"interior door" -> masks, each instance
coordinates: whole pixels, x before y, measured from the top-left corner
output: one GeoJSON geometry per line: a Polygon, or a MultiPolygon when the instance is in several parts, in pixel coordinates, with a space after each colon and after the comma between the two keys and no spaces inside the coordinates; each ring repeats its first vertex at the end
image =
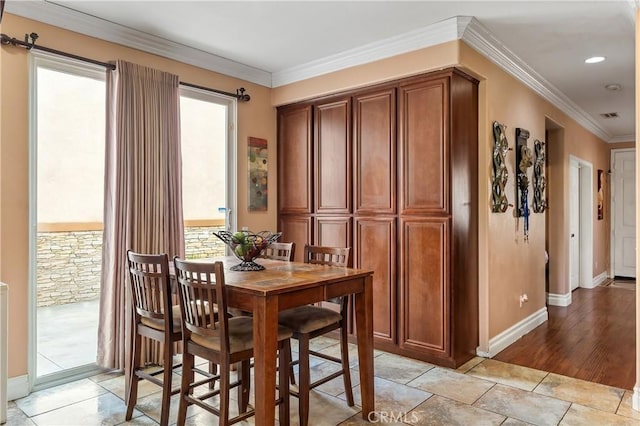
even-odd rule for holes
{"type": "Polygon", "coordinates": [[[572,160],[570,168],[570,257],[570,286],[571,292],[580,286],[580,197],[580,165],[576,162],[572,160]]]}
{"type": "Polygon", "coordinates": [[[613,242],[614,254],[613,267],[615,276],[636,277],[635,199],[635,152],[631,150],[613,151],[613,179],[614,195],[612,200],[614,229],[613,242]]]}

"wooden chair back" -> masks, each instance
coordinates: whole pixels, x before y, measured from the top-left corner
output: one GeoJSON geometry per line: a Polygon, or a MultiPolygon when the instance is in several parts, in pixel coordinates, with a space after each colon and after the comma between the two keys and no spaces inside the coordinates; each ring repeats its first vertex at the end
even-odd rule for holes
{"type": "Polygon", "coordinates": [[[274,242],[267,247],[264,252],[263,257],[276,260],[287,261],[293,261],[295,254],[295,242],[274,242]]]}
{"type": "Polygon", "coordinates": [[[157,320],[165,320],[165,325],[164,329],[170,332],[173,328],[171,289],[169,274],[168,258],[167,254],[142,254],[127,250],[127,256],[130,279],[130,287],[136,323],[140,322],[141,317],[157,320]]]}
{"type": "Polygon", "coordinates": [[[305,263],[347,267],[350,266],[350,247],[343,248],[305,245],[304,252],[304,261],[305,263]]]}
{"type": "MultiPolygon", "coordinates": [[[[343,248],[305,245],[304,254],[304,263],[317,264],[332,266],[346,267],[350,266],[350,247],[343,248]]],[[[340,311],[346,313],[349,297],[337,297],[328,299],[327,302],[341,305],[340,306],[340,311]]]]}
{"type": "Polygon", "coordinates": [[[183,325],[184,341],[189,340],[191,333],[206,336],[216,337],[220,339],[220,351],[229,353],[228,320],[227,315],[217,315],[217,312],[227,312],[227,306],[223,263],[219,261],[214,263],[194,262],[179,259],[175,257],[174,261],[183,325]]]}

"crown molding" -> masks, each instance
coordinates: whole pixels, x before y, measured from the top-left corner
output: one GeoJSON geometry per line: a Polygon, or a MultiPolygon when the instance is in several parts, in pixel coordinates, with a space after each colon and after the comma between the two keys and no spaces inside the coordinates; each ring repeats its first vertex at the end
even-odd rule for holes
{"type": "Polygon", "coordinates": [[[526,85],[526,86],[561,110],[585,128],[608,143],[613,137],[605,130],[586,112],[571,100],[563,93],[539,74],[504,45],[485,27],[473,17],[462,35],[462,40],[481,54],[526,85]]]}
{"type": "Polygon", "coordinates": [[[610,143],[631,142],[635,142],[636,138],[635,134],[629,134],[627,135],[621,135],[612,137],[607,141],[610,143]]]}
{"type": "Polygon", "coordinates": [[[5,12],[42,22],[107,41],[112,42],[185,63],[268,87],[271,87],[271,76],[269,72],[245,65],[198,49],[184,45],[86,14],[68,8],[57,4],[44,1],[8,1],[5,8],[5,12]]]}
{"type": "Polygon", "coordinates": [[[466,26],[465,20],[471,20],[468,18],[462,19],[455,17],[430,25],[426,27],[355,48],[333,55],[279,71],[272,74],[272,87],[277,87],[343,69],[379,60],[458,39],[466,26]]]}

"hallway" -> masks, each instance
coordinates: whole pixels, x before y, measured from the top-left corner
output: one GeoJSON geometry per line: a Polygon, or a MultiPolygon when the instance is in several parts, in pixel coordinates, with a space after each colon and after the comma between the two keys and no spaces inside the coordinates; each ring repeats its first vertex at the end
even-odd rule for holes
{"type": "Polygon", "coordinates": [[[629,390],[633,389],[635,382],[635,291],[629,285],[615,285],[602,286],[591,289],[579,288],[572,293],[572,304],[567,307],[548,306],[549,320],[495,356],[495,360],[528,367],[629,390]]]}

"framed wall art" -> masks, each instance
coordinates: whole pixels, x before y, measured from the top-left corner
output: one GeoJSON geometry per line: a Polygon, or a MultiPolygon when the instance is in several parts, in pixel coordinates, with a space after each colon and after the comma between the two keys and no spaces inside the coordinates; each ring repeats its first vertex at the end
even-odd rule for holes
{"type": "Polygon", "coordinates": [[[262,138],[248,137],[248,210],[254,212],[262,211],[266,212],[268,208],[268,159],[267,140],[262,138]]]}

